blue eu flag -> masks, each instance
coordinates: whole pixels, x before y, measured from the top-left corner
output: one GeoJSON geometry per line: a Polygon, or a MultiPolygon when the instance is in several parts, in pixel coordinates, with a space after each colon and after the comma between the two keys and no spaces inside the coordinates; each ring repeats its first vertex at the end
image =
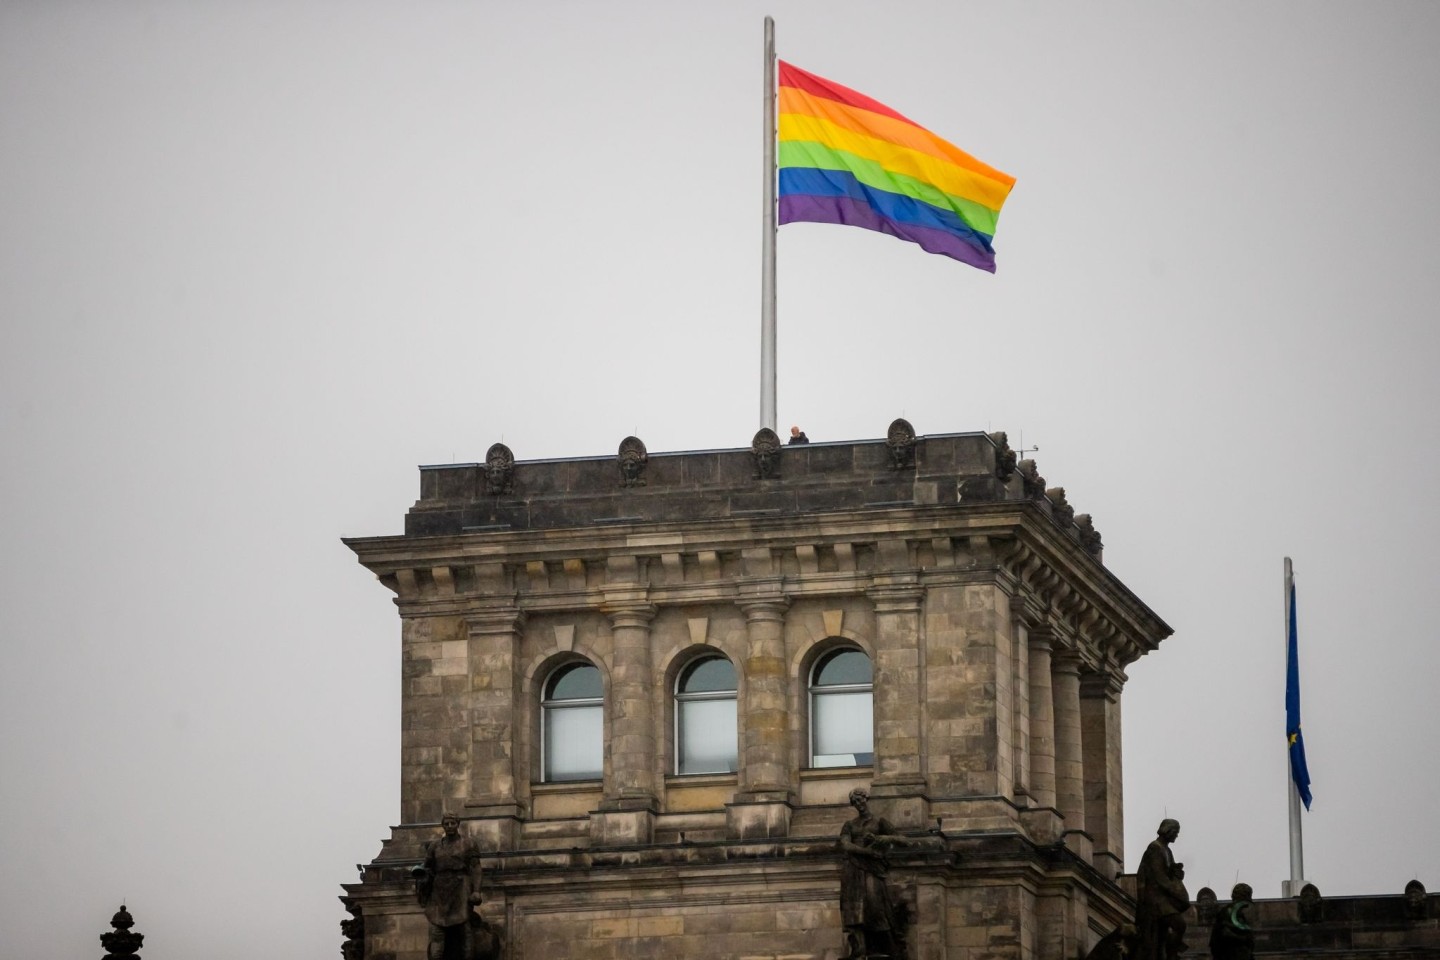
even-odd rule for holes
{"type": "Polygon", "coordinates": [[[1287,678],[1286,685],[1286,725],[1291,775],[1298,793],[1308,811],[1311,804],[1310,778],[1306,761],[1303,738],[1301,730],[1299,677],[1298,672],[1298,641],[1296,621],[1296,597],[1295,588],[1292,579],[1288,600],[1287,678]]]}

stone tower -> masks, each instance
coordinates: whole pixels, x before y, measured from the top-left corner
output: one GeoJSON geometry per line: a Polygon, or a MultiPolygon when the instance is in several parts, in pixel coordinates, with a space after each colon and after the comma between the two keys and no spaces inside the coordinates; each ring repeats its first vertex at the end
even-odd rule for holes
{"type": "Polygon", "coordinates": [[[423,960],[427,929],[408,876],[446,811],[486,850],[483,916],[502,931],[506,958],[833,958],[842,954],[837,839],[852,787],[868,787],[874,808],[917,842],[892,857],[889,881],[903,912],[910,958],[1077,958],[1133,909],[1115,880],[1124,862],[1120,710],[1126,668],[1171,630],[1103,566],[1099,533],[996,434],[917,435],[897,420],[885,440],[784,446],[766,429],[747,448],[654,455],[631,436],[613,457],[518,462],[498,443],[483,463],[421,467],[421,496],[405,517],[405,534],[345,541],[397,598],[403,658],[401,823],[345,895],[364,928],[364,958],[423,960]]]}

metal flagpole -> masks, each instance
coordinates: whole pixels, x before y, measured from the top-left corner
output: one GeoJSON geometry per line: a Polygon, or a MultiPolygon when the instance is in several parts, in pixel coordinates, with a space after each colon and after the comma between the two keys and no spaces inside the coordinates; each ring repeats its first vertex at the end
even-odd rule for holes
{"type": "MultiPolygon", "coordinates": [[[[1288,898],[1298,896],[1305,882],[1303,878],[1303,846],[1301,816],[1302,799],[1292,771],[1290,755],[1291,748],[1287,740],[1285,766],[1288,786],[1290,879],[1282,884],[1282,896],[1288,898]]],[[[1295,628],[1292,619],[1295,610],[1292,601],[1294,586],[1292,560],[1288,556],[1284,560],[1284,594],[1287,679],[1289,675],[1290,639],[1295,628]]]]}
{"type": "Polygon", "coordinates": [[[777,427],[776,406],[776,229],[776,63],[773,18],[766,16],[764,20],[764,147],[763,151],[764,179],[762,258],[762,302],[760,426],[774,431],[777,427]]]}

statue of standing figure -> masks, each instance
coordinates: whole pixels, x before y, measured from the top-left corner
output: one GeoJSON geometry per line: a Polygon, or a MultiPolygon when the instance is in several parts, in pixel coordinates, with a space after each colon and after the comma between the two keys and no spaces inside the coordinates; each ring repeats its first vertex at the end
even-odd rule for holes
{"type": "Polygon", "coordinates": [[[1138,960],[1173,960],[1184,952],[1185,912],[1189,906],[1189,896],[1184,884],[1183,864],[1175,862],[1170,846],[1181,832],[1178,821],[1166,818],[1159,826],[1156,839],[1149,844],[1142,858],[1137,874],[1138,891],[1136,917],[1138,960]]]}
{"type": "Polygon", "coordinates": [[[843,855],[840,890],[841,912],[847,948],[844,960],[905,960],[906,955],[903,918],[899,917],[887,883],[888,863],[887,852],[891,847],[912,845],[912,841],[897,832],[889,820],[870,814],[868,792],[858,787],[849,793],[849,801],[856,811],[856,816],[845,823],[840,834],[839,847],[843,855]]]}
{"type": "Polygon", "coordinates": [[[414,869],[418,897],[429,925],[427,960],[472,960],[478,953],[477,935],[484,929],[472,909],[481,902],[481,851],[473,838],[459,834],[459,817],[446,813],[441,820],[443,835],[427,847],[423,864],[414,869]]]}

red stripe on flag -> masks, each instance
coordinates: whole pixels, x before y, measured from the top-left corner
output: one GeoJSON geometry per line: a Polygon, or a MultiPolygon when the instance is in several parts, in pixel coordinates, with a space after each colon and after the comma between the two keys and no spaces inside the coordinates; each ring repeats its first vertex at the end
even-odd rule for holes
{"type": "Polygon", "coordinates": [[[849,88],[798,68],[782,60],[779,64],[779,82],[781,86],[787,86],[802,90],[813,95],[889,117],[923,129],[920,125],[890,108],[867,96],[849,88]]]}

